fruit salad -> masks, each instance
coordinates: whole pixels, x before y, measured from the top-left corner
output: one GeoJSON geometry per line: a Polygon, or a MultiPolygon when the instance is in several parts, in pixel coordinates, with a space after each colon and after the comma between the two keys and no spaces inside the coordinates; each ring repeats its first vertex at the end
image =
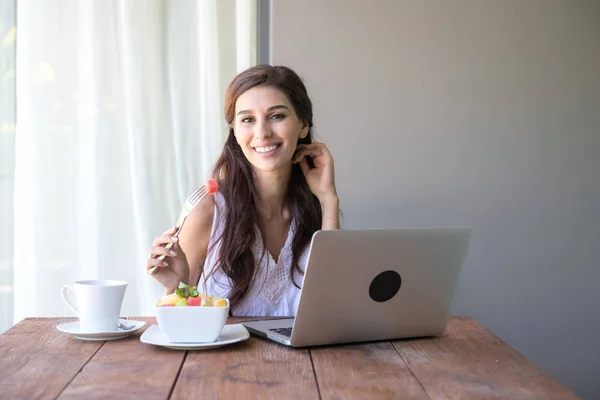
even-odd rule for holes
{"type": "Polygon", "coordinates": [[[156,305],[157,307],[180,306],[190,306],[213,307],[227,307],[227,303],[226,299],[218,297],[210,296],[204,293],[199,293],[196,286],[189,286],[181,282],[178,289],[174,293],[163,296],[159,299],[156,305]]]}

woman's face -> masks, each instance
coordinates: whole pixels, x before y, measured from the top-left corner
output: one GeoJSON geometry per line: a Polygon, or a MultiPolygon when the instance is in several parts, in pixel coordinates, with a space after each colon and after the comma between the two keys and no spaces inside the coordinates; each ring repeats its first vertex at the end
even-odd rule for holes
{"type": "Polygon", "coordinates": [[[258,86],[245,91],[236,101],[234,122],[233,127],[236,139],[246,157],[255,169],[267,172],[283,169],[289,169],[299,138],[304,138],[308,132],[308,124],[299,120],[292,105],[285,94],[276,88],[268,86],[258,86]]]}

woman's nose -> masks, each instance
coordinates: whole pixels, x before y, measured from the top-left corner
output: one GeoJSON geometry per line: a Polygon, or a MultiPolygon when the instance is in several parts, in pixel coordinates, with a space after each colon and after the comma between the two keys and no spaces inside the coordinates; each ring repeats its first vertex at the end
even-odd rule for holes
{"type": "Polygon", "coordinates": [[[254,133],[255,137],[260,138],[267,138],[271,136],[272,134],[271,128],[268,122],[266,121],[256,121],[254,133]]]}

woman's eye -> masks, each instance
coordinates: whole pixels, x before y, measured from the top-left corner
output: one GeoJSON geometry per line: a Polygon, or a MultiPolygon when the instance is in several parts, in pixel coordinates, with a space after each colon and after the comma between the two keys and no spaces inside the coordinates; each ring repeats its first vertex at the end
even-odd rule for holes
{"type": "Polygon", "coordinates": [[[243,119],[242,118],[241,122],[246,123],[252,122],[253,120],[253,118],[251,117],[247,117],[243,119]]]}
{"type": "Polygon", "coordinates": [[[275,120],[279,120],[284,118],[285,116],[282,114],[275,114],[271,116],[270,119],[275,120]]]}

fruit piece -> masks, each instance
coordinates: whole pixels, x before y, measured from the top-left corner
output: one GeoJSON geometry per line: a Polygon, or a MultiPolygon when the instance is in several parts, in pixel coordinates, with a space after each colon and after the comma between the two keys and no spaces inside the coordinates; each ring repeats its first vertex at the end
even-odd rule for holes
{"type": "Polygon", "coordinates": [[[190,306],[201,306],[201,298],[199,297],[190,297],[188,298],[187,299],[187,305],[190,306]]]}
{"type": "Polygon", "coordinates": [[[213,306],[216,307],[226,307],[227,305],[227,301],[221,297],[213,302],[213,306]]]}
{"type": "Polygon", "coordinates": [[[206,184],[207,190],[207,194],[211,195],[215,194],[218,190],[218,183],[216,179],[209,179],[206,184]]]}
{"type": "Polygon", "coordinates": [[[175,306],[188,306],[187,300],[184,298],[180,298],[180,299],[176,301],[175,306]]]}
{"type": "Polygon", "coordinates": [[[182,282],[181,281],[178,287],[175,291],[175,293],[182,297],[186,298],[189,297],[191,288],[192,289],[195,289],[195,287],[191,287],[187,285],[182,282]]]}
{"type": "Polygon", "coordinates": [[[212,299],[211,299],[207,296],[203,296],[205,297],[201,297],[201,306],[206,307],[212,307],[212,299]]]}
{"type": "Polygon", "coordinates": [[[158,300],[156,306],[160,307],[165,306],[174,306],[176,303],[178,301],[182,298],[175,293],[172,294],[163,296],[158,300]]]}

